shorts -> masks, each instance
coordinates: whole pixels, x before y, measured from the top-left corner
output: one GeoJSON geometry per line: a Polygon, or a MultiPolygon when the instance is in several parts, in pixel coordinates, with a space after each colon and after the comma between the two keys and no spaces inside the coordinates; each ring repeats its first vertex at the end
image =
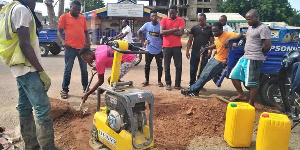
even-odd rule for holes
{"type": "Polygon", "coordinates": [[[133,61],[131,62],[125,62],[121,64],[121,66],[119,78],[120,79],[126,74],[127,74],[130,69],[130,68],[134,66],[134,62],[133,61]]]}
{"type": "Polygon", "coordinates": [[[259,85],[260,69],[263,63],[263,60],[252,60],[246,59],[243,57],[241,57],[235,66],[232,70],[229,77],[231,79],[236,79],[241,81],[244,82],[245,86],[248,87],[255,87],[259,85]]]}

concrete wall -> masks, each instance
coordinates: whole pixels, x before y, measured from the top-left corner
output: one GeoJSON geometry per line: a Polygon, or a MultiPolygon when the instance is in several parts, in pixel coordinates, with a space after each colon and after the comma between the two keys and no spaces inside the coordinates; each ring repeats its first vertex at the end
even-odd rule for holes
{"type": "MultiPolygon", "coordinates": [[[[172,0],[172,4],[177,5],[178,7],[178,14],[179,16],[184,18],[186,22],[186,29],[190,29],[193,26],[197,24],[198,24],[197,19],[198,10],[199,11],[206,13],[208,13],[204,11],[214,12],[218,12],[217,11],[216,9],[218,0],[172,0]]],[[[169,6],[165,6],[166,8],[160,5],[154,6],[151,3],[149,8],[153,9],[157,9],[160,12],[164,12],[168,9],[167,7],[169,6]]]]}
{"type": "Polygon", "coordinates": [[[197,14],[202,12],[206,13],[208,13],[204,11],[214,12],[218,12],[217,11],[216,9],[218,0],[210,0],[210,2],[203,2],[206,0],[188,0],[188,6],[189,6],[187,10],[187,16],[185,17],[186,23],[186,29],[189,29],[195,25],[198,24],[197,19],[197,14]]]}

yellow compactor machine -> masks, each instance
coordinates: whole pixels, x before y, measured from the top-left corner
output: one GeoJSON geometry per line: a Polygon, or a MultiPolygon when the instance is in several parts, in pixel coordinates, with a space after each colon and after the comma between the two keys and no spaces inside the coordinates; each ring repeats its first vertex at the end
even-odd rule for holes
{"type": "Polygon", "coordinates": [[[153,149],[154,142],[153,135],[153,124],[152,122],[154,98],[153,94],[149,91],[134,87],[132,81],[126,82],[119,82],[119,75],[121,64],[123,54],[146,54],[148,52],[139,47],[136,47],[124,41],[112,41],[106,43],[109,45],[115,50],[112,68],[110,84],[108,87],[100,86],[97,91],[97,111],[94,115],[92,131],[92,138],[90,141],[90,145],[95,149],[101,148],[94,145],[103,144],[110,149],[115,150],[133,150],[137,149],[141,150],[148,149],[153,149]],[[149,118],[147,119],[145,111],[146,109],[146,104],[148,104],[150,112],[149,113],[149,118]],[[104,100],[105,106],[100,108],[101,100],[104,100]],[[104,95],[101,99],[101,94],[104,95]]]}

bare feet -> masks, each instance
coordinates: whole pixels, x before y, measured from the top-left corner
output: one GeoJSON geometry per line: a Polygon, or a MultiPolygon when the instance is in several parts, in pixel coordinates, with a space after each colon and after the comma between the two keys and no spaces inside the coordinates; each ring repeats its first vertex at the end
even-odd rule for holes
{"type": "Polygon", "coordinates": [[[255,106],[254,105],[254,101],[253,103],[249,101],[249,104],[253,106],[254,108],[255,106]]]}

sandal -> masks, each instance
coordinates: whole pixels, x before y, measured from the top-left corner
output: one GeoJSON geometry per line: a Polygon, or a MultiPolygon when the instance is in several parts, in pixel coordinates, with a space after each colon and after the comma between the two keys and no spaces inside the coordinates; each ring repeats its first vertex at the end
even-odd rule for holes
{"type": "Polygon", "coordinates": [[[63,99],[67,99],[68,97],[68,92],[63,90],[62,90],[60,94],[61,94],[61,98],[63,99]]]}
{"type": "Polygon", "coordinates": [[[159,87],[163,87],[163,83],[162,82],[158,82],[158,85],[159,87]]]}
{"type": "Polygon", "coordinates": [[[146,81],[142,83],[143,85],[143,87],[145,87],[149,85],[149,82],[146,81]]]}
{"type": "Polygon", "coordinates": [[[234,96],[230,98],[229,101],[233,102],[242,101],[247,101],[247,97],[244,99],[242,99],[237,96],[234,96]]]}

